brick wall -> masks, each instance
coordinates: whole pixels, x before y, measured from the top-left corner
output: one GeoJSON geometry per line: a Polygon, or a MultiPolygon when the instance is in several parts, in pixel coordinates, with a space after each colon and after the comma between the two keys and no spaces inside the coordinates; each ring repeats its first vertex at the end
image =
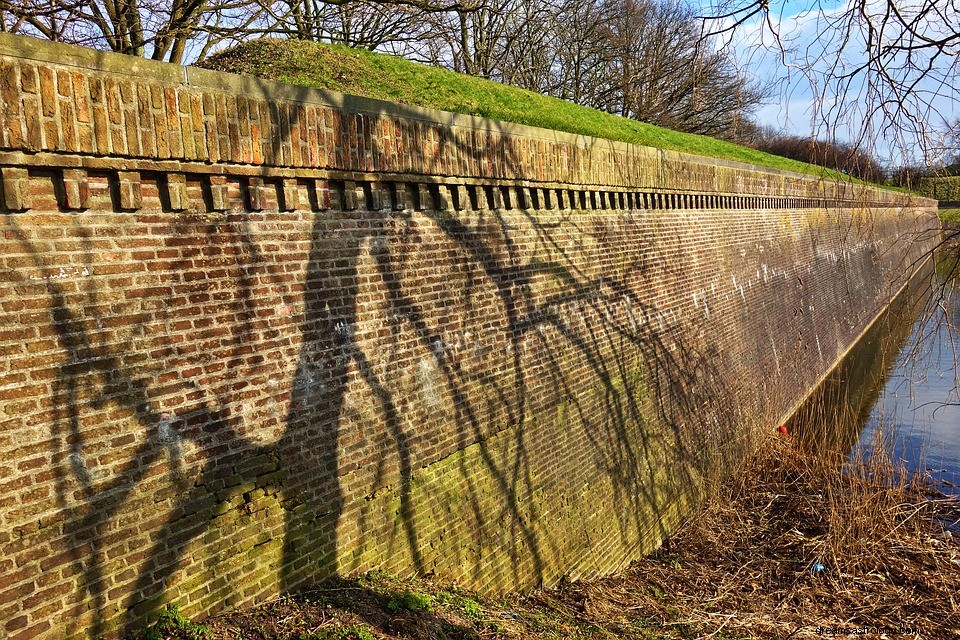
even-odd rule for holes
{"type": "Polygon", "coordinates": [[[266,598],[328,575],[380,568],[402,573],[432,571],[493,592],[612,572],[659,544],[702,494],[704,483],[741,458],[757,431],[778,424],[833,365],[908,277],[936,240],[935,202],[895,193],[607,141],[407,107],[0,35],[0,262],[0,632],[10,639],[113,636],[143,624],[169,601],[196,617],[266,598]]]}

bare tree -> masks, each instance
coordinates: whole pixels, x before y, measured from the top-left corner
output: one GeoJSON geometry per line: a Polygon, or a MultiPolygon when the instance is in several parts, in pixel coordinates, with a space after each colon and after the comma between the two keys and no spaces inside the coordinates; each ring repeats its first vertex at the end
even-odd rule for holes
{"type": "Polygon", "coordinates": [[[360,48],[396,50],[404,43],[421,38],[426,27],[426,15],[432,12],[446,9],[447,5],[436,6],[427,2],[389,2],[370,0],[331,1],[327,0],[262,0],[258,3],[260,14],[255,25],[246,28],[243,33],[248,37],[260,35],[278,35],[303,40],[341,44],[360,48]]]}
{"type": "Polygon", "coordinates": [[[692,11],[676,0],[537,0],[528,3],[517,0],[488,0],[477,10],[449,12],[435,17],[429,46],[419,52],[424,61],[558,97],[627,117],[684,131],[734,138],[740,122],[758,105],[763,93],[740,73],[729,56],[700,42],[700,25],[692,11]]]}
{"type": "Polygon", "coordinates": [[[198,35],[207,19],[216,12],[229,10],[233,3],[229,0],[66,0],[0,0],[0,26],[4,31],[21,32],[44,37],[52,40],[108,49],[117,52],[179,63],[183,61],[188,44],[198,35]]]}
{"type": "Polygon", "coordinates": [[[608,13],[610,20],[606,27],[613,57],[609,77],[613,84],[609,103],[595,106],[621,115],[678,130],[720,137],[734,135],[738,122],[761,101],[762,91],[746,79],[727,55],[712,48],[711,43],[700,39],[700,26],[693,12],[679,1],[655,2],[647,0],[611,0],[608,13]]]}
{"type": "Polygon", "coordinates": [[[553,47],[545,93],[580,104],[595,105],[603,103],[603,95],[607,90],[604,78],[609,71],[608,62],[611,56],[608,34],[605,27],[610,21],[607,3],[595,0],[568,0],[557,7],[553,20],[554,27],[552,32],[556,35],[558,46],[553,47]]]}
{"type": "Polygon", "coordinates": [[[779,4],[763,0],[720,0],[705,16],[707,35],[724,35],[740,43],[747,42],[775,53],[784,67],[803,74],[813,95],[813,124],[821,134],[849,130],[855,144],[870,146],[882,140],[905,154],[905,160],[918,148],[930,159],[957,109],[960,93],[958,55],[960,48],[960,15],[957,0],[851,0],[839,6],[815,0],[779,4]],[[783,14],[789,8],[792,14],[787,20],[783,14]]]}
{"type": "Polygon", "coordinates": [[[527,3],[520,0],[481,0],[477,4],[460,6],[444,12],[435,12],[429,17],[430,29],[429,36],[417,47],[413,48],[408,55],[413,58],[470,75],[508,82],[504,74],[515,78],[516,61],[528,54],[536,41],[544,37],[542,30],[547,21],[548,4],[542,0],[527,3]],[[508,56],[515,63],[507,63],[508,56]]]}
{"type": "MultiPolygon", "coordinates": [[[[866,151],[857,148],[852,144],[820,139],[807,135],[790,134],[768,126],[758,129],[752,136],[751,145],[763,151],[802,162],[831,168],[858,179],[874,182],[880,182],[886,179],[888,172],[883,163],[866,151]]],[[[894,172],[893,179],[901,176],[894,172]]]]}

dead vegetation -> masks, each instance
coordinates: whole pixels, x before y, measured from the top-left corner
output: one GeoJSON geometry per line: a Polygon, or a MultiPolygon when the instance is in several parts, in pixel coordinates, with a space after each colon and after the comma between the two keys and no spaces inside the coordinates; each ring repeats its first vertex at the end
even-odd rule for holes
{"type": "Polygon", "coordinates": [[[797,451],[788,441],[772,443],[656,556],[634,564],[624,575],[590,584],[568,586],[561,591],[588,604],[598,620],[636,611],[661,625],[665,637],[816,637],[871,628],[908,632],[906,637],[939,638],[960,637],[960,611],[956,596],[960,577],[960,546],[950,529],[960,518],[957,501],[934,492],[896,467],[882,445],[871,458],[845,465],[834,456],[797,451]]]}

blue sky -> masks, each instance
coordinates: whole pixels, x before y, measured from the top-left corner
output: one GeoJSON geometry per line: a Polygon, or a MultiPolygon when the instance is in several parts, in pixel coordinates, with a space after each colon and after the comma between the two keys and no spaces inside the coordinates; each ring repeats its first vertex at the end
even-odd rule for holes
{"type": "MultiPolygon", "coordinates": [[[[846,47],[840,41],[841,30],[836,28],[846,13],[849,1],[823,0],[770,0],[769,22],[756,14],[725,35],[727,44],[744,67],[757,81],[770,85],[769,100],[757,113],[759,122],[792,132],[859,141],[889,164],[898,165],[935,157],[944,147],[942,132],[960,117],[956,63],[958,51],[934,61],[932,71],[914,86],[914,94],[901,101],[908,108],[897,110],[894,102],[883,102],[884,96],[871,90],[871,82],[878,78],[877,73],[855,75],[842,87],[836,83],[837,76],[853,71],[866,60],[863,42],[855,30],[846,47]]],[[[957,9],[951,4],[942,6],[953,11],[946,18],[921,23],[927,34],[941,35],[959,30],[957,9]]],[[[699,0],[703,12],[730,13],[736,6],[749,6],[748,11],[726,21],[727,27],[757,7],[744,0],[737,4],[723,0],[699,0]]],[[[919,5],[920,0],[898,0],[898,7],[907,13],[919,5]]],[[[876,17],[883,6],[882,0],[871,0],[866,7],[876,17]]],[[[895,38],[888,37],[884,42],[896,42],[895,38]]]]}

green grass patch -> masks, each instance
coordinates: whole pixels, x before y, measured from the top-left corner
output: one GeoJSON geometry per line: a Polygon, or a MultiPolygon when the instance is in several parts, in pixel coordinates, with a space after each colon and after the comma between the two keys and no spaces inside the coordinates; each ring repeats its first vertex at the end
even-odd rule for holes
{"type": "Polygon", "coordinates": [[[264,39],[245,43],[207,59],[201,66],[211,69],[242,74],[415,106],[473,115],[481,117],[741,162],[820,176],[841,177],[837,172],[708,137],[674,131],[495,82],[413,62],[402,58],[343,46],[292,40],[264,39]]]}
{"type": "Polygon", "coordinates": [[[209,640],[211,636],[210,631],[204,626],[193,622],[181,614],[176,605],[171,605],[159,615],[155,622],[132,635],[133,640],[209,640]]]}
{"type": "Polygon", "coordinates": [[[942,223],[943,222],[960,223],[960,208],[947,208],[938,210],[938,215],[942,223]]]}
{"type": "Polygon", "coordinates": [[[431,611],[433,604],[433,598],[431,595],[408,590],[393,595],[386,606],[387,610],[394,613],[404,610],[413,612],[426,611],[431,611]]]}
{"type": "Polygon", "coordinates": [[[477,600],[470,596],[461,594],[452,588],[448,588],[440,592],[436,597],[436,601],[452,607],[466,617],[477,620],[482,619],[485,614],[484,608],[477,600]]]}

